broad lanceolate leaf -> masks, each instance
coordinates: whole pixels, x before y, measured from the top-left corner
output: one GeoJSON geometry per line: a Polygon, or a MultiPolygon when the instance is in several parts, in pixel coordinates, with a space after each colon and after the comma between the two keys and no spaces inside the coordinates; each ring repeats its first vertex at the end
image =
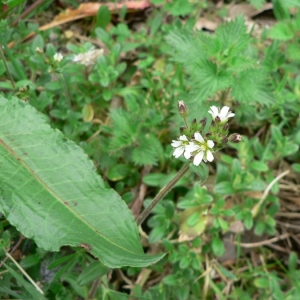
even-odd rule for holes
{"type": "Polygon", "coordinates": [[[97,257],[107,266],[115,268],[127,265],[140,267],[150,265],[161,259],[163,255],[148,256],[144,254],[139,239],[138,228],[132,215],[125,203],[114,190],[106,188],[100,176],[96,174],[93,164],[79,147],[74,143],[64,138],[61,132],[51,129],[42,116],[31,106],[23,103],[16,99],[8,100],[0,96],[0,210],[13,225],[28,238],[33,238],[39,247],[52,251],[58,251],[62,245],[81,246],[97,257]]]}

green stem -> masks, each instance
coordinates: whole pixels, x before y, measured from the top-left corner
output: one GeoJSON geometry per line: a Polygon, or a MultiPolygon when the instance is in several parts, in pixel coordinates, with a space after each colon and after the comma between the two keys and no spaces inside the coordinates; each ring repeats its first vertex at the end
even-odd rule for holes
{"type": "Polygon", "coordinates": [[[12,75],[8,67],[4,54],[2,50],[2,45],[0,42],[0,55],[4,63],[6,70],[7,73],[13,87],[15,90],[15,83],[13,79],[12,75]]]}
{"type": "Polygon", "coordinates": [[[146,219],[158,202],[164,198],[171,190],[174,186],[183,176],[188,170],[189,168],[189,164],[185,164],[177,174],[166,186],[162,188],[150,204],[137,218],[136,220],[138,225],[139,225],[146,219]]]}
{"type": "Polygon", "coordinates": [[[68,87],[67,86],[65,79],[63,75],[64,74],[60,74],[60,73],[58,74],[62,85],[67,99],[69,107],[71,108],[71,99],[68,87]]]}

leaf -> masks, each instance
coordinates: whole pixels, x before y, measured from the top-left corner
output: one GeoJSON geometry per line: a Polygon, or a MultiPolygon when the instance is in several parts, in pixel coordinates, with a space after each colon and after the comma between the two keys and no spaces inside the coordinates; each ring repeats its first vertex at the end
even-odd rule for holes
{"type": "Polygon", "coordinates": [[[77,279],[77,283],[81,286],[83,286],[91,282],[96,279],[101,277],[106,274],[109,270],[109,269],[100,262],[98,261],[94,261],[94,262],[84,269],[77,279]]]}
{"type": "Polygon", "coordinates": [[[223,26],[218,27],[216,31],[216,36],[222,46],[222,50],[224,55],[228,55],[233,56],[237,55],[247,47],[249,43],[250,36],[247,32],[247,28],[245,24],[244,17],[240,16],[234,20],[230,22],[226,22],[223,26]]]}
{"type": "Polygon", "coordinates": [[[186,29],[182,29],[180,30],[172,31],[167,35],[166,40],[169,45],[173,55],[173,59],[180,63],[192,63],[196,62],[198,57],[203,59],[207,58],[201,46],[196,38],[194,33],[191,32],[186,29]]]}
{"type": "Polygon", "coordinates": [[[32,299],[41,300],[45,300],[46,298],[31,284],[24,279],[22,275],[21,275],[13,269],[8,266],[8,265],[4,263],[4,265],[9,272],[17,281],[20,286],[24,287],[27,292],[34,298],[32,299]]]}
{"type": "Polygon", "coordinates": [[[138,228],[130,211],[123,200],[114,190],[106,188],[102,179],[96,174],[94,166],[80,147],[65,138],[61,132],[54,130],[45,122],[44,117],[32,107],[14,98],[10,101],[0,96],[0,209],[4,214],[8,221],[27,237],[35,240],[38,246],[50,251],[58,251],[62,245],[79,246],[85,248],[107,266],[113,268],[124,266],[147,266],[158,261],[164,255],[145,256],[139,240],[138,228]]]}
{"type": "Polygon", "coordinates": [[[243,71],[235,78],[234,83],[232,87],[232,96],[238,101],[243,103],[258,102],[266,105],[272,103],[272,96],[268,90],[268,85],[266,72],[261,68],[254,68],[243,71]]]}
{"type": "Polygon", "coordinates": [[[224,90],[227,88],[229,88],[232,83],[232,77],[229,72],[218,67],[218,65],[208,60],[204,60],[193,65],[194,68],[192,76],[193,84],[195,88],[195,92],[197,92],[199,98],[204,99],[208,97],[213,95],[220,90],[224,90]]]}
{"type": "Polygon", "coordinates": [[[139,138],[139,145],[135,148],[134,149],[132,153],[132,160],[136,165],[140,165],[144,166],[149,165],[153,166],[157,163],[159,156],[163,154],[163,150],[161,145],[158,139],[154,135],[150,134],[146,134],[144,135],[140,135],[139,138]]]}
{"type": "Polygon", "coordinates": [[[94,116],[94,110],[92,105],[90,104],[85,104],[82,110],[83,119],[85,122],[89,122],[93,120],[94,116]]]}
{"type": "Polygon", "coordinates": [[[294,33],[293,29],[290,25],[289,23],[278,23],[271,29],[269,33],[269,37],[275,40],[279,40],[284,41],[290,40],[294,37],[294,33]]]}
{"type": "Polygon", "coordinates": [[[224,181],[217,183],[214,188],[214,192],[218,194],[234,194],[234,190],[232,186],[231,182],[227,181],[224,181]]]}
{"type": "Polygon", "coordinates": [[[110,23],[111,19],[111,14],[107,6],[101,6],[98,11],[97,14],[96,22],[96,26],[105,29],[108,24],[110,23]]]}
{"type": "Polygon", "coordinates": [[[268,288],[269,284],[269,279],[267,278],[256,278],[254,281],[254,285],[255,287],[264,289],[268,288]]]}
{"type": "Polygon", "coordinates": [[[214,237],[212,241],[212,247],[213,253],[217,256],[221,256],[225,253],[225,249],[222,241],[219,237],[214,237]]]}

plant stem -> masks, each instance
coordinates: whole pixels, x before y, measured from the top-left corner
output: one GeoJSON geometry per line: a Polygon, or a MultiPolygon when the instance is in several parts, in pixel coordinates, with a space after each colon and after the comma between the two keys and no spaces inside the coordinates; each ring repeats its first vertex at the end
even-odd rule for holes
{"type": "Polygon", "coordinates": [[[6,69],[6,71],[11,82],[13,88],[15,89],[15,83],[13,79],[12,75],[8,67],[4,54],[2,50],[2,45],[0,42],[0,55],[4,63],[4,65],[6,69]]]}
{"type": "Polygon", "coordinates": [[[138,225],[139,225],[146,219],[158,202],[164,198],[171,190],[174,186],[183,176],[188,170],[189,168],[189,164],[185,164],[180,170],[177,174],[166,186],[162,188],[150,204],[138,217],[136,220],[138,225]]]}
{"type": "Polygon", "coordinates": [[[31,283],[43,296],[44,294],[44,293],[40,288],[32,279],[26,272],[18,263],[9,253],[6,253],[6,257],[7,255],[14,263],[17,267],[31,283]]]}

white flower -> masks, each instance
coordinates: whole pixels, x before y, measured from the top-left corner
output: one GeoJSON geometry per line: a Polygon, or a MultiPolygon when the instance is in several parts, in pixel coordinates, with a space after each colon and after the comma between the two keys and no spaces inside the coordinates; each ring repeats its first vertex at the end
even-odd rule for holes
{"type": "Polygon", "coordinates": [[[210,140],[205,141],[204,139],[199,132],[197,132],[193,135],[195,136],[195,140],[189,144],[186,148],[186,152],[188,152],[190,156],[194,156],[193,164],[197,166],[201,163],[202,160],[211,162],[214,158],[212,153],[212,149],[214,146],[214,141],[210,140]]]}
{"type": "Polygon", "coordinates": [[[63,55],[60,53],[56,53],[53,57],[56,62],[60,62],[63,58],[63,55]]]}
{"type": "Polygon", "coordinates": [[[104,50],[102,49],[93,49],[84,53],[78,54],[74,56],[73,61],[74,62],[82,64],[86,66],[90,66],[95,64],[99,56],[103,56],[104,54],[104,50]]]}
{"type": "Polygon", "coordinates": [[[212,116],[214,120],[218,117],[219,118],[221,122],[227,121],[227,119],[234,116],[235,114],[228,110],[231,109],[227,106],[225,106],[221,109],[215,106],[211,106],[209,111],[208,111],[212,116]]]}
{"type": "Polygon", "coordinates": [[[174,155],[176,159],[177,158],[179,157],[184,153],[185,158],[188,159],[192,156],[191,155],[190,152],[185,151],[187,146],[189,145],[189,142],[186,136],[184,135],[183,135],[179,137],[179,140],[172,140],[171,146],[175,148],[175,149],[173,153],[173,157],[174,155]]]}

